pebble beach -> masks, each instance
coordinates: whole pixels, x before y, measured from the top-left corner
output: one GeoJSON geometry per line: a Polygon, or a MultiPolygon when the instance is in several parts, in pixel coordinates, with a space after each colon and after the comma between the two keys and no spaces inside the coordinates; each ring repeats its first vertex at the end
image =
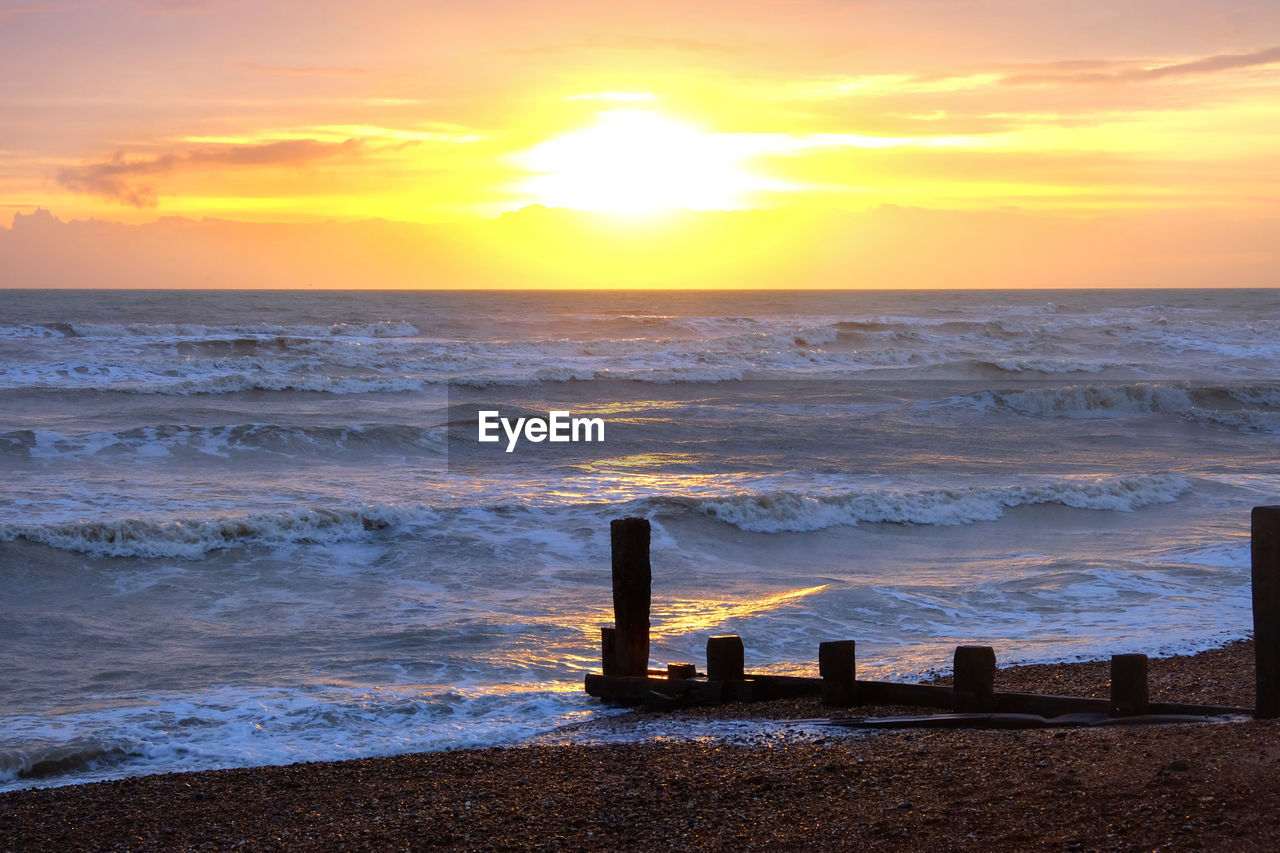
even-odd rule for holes
{"type": "MultiPolygon", "coordinates": [[[[517,849],[878,850],[1274,850],[1280,841],[1280,722],[1244,720],[1217,723],[1018,731],[924,730],[862,732],[834,727],[818,737],[788,737],[786,720],[823,718],[833,712],[814,701],[799,700],[657,714],[638,712],[590,722],[574,735],[587,742],[415,754],[386,758],[161,775],[0,794],[0,850],[513,850],[517,849]],[[590,743],[592,737],[700,720],[762,721],[756,742],[715,738],[650,737],[640,742],[590,743]]],[[[1253,648],[1247,640],[1195,655],[1151,660],[1152,699],[1249,706],[1253,703],[1253,648]]],[[[1108,689],[1106,661],[1004,668],[997,673],[997,689],[1105,697],[1108,689]]],[[[907,713],[915,709],[863,707],[855,712],[867,716],[907,713]]]]}

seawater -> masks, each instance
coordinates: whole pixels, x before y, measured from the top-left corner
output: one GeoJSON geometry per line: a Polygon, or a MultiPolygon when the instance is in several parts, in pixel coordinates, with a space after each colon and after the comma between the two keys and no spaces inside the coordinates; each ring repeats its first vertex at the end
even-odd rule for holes
{"type": "Polygon", "coordinates": [[[994,644],[1002,663],[1197,650],[1249,632],[1248,509],[1280,498],[1280,292],[1231,290],[641,293],[0,291],[0,327],[0,787],[17,788],[167,771],[292,762],[517,742],[605,710],[581,693],[583,673],[598,668],[598,627],[610,621],[608,520],[638,514],[654,523],[654,663],[701,660],[707,635],[740,633],[752,670],[810,671],[821,640],[857,639],[862,674],[908,678],[945,667],[956,643],[994,644]],[[482,457],[462,443],[480,407],[541,414],[560,408],[606,420],[606,442],[568,454],[525,444],[512,460],[482,457]]]}

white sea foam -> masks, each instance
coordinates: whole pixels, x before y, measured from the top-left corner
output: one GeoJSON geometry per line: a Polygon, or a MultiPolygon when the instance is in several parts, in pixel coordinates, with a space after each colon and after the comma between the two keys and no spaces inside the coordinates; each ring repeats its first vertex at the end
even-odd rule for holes
{"type": "Polygon", "coordinates": [[[9,717],[0,747],[0,790],[106,779],[151,773],[281,764],[509,744],[549,732],[557,726],[615,712],[604,709],[577,690],[569,691],[558,685],[530,684],[520,691],[460,687],[446,690],[408,685],[367,688],[320,685],[281,690],[259,688],[225,689],[202,695],[159,695],[123,698],[96,710],[62,715],[9,717]]]}

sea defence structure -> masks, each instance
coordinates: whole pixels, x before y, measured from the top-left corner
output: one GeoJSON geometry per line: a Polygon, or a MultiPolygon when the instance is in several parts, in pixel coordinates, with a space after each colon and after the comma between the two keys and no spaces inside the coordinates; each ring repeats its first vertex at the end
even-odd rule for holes
{"type": "Polygon", "coordinates": [[[1197,717],[1239,715],[1269,718],[1280,716],[1280,506],[1254,507],[1251,518],[1252,566],[1251,574],[1256,662],[1256,697],[1254,709],[1150,700],[1148,688],[1148,657],[1144,654],[1115,654],[1111,659],[1110,697],[1105,698],[1005,692],[995,690],[996,654],[991,646],[960,646],[954,651],[952,685],[915,684],[857,679],[855,639],[837,639],[819,644],[817,677],[752,674],[745,670],[744,644],[738,635],[708,637],[704,672],[691,662],[673,662],[660,669],[649,668],[649,620],[651,599],[650,522],[638,517],[611,521],[612,572],[615,624],[601,629],[602,672],[585,675],[586,693],[610,702],[643,705],[655,711],[689,706],[816,696],[829,706],[894,705],[941,708],[968,715],[1001,714],[1061,718],[1065,715],[1102,715],[1116,719],[1197,717]]]}

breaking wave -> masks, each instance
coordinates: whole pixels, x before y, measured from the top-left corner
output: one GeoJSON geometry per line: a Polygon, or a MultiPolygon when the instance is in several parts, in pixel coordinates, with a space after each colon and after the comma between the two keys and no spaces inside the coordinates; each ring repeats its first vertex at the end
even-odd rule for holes
{"type": "Polygon", "coordinates": [[[209,325],[194,323],[159,323],[103,324],[80,322],[0,326],[0,337],[35,338],[65,337],[111,339],[146,338],[223,340],[227,339],[344,337],[357,338],[389,338],[412,337],[421,333],[413,324],[401,321],[379,321],[370,323],[336,323],[323,325],[305,324],[257,324],[209,325]]]}
{"type": "Polygon", "coordinates": [[[167,424],[122,430],[69,434],[48,430],[19,430],[0,433],[0,453],[43,459],[72,458],[125,454],[146,457],[170,456],[183,451],[221,457],[237,452],[263,452],[290,455],[306,452],[372,449],[393,452],[439,451],[444,447],[445,437],[439,430],[407,425],[372,425],[295,427],[270,424],[248,424],[205,426],[167,424]]]}
{"type": "Polygon", "coordinates": [[[221,518],[162,521],[128,518],[109,520],[37,523],[0,523],[0,541],[26,540],[97,557],[128,557],[197,559],[212,551],[245,546],[278,547],[298,544],[333,543],[363,539],[371,532],[426,519],[429,512],[373,505],[354,509],[309,508],[280,513],[221,518]]]}
{"type": "Polygon", "coordinates": [[[832,494],[781,491],[693,501],[692,506],[703,513],[746,531],[768,533],[812,531],[840,525],[855,525],[859,523],[900,523],[949,526],[1000,519],[1009,508],[1028,505],[1053,504],[1091,510],[1130,511],[1151,504],[1172,502],[1192,487],[1185,479],[1172,475],[1149,475],[1091,480],[1048,480],[1032,485],[977,488],[849,491],[832,494]]]}
{"type": "Polygon", "coordinates": [[[1098,419],[1136,417],[1151,415],[1173,415],[1189,421],[1248,431],[1274,432],[1280,429],[1280,388],[1269,386],[1194,385],[1190,383],[1134,383],[1110,385],[1094,384],[983,392],[953,401],[986,409],[996,409],[1034,417],[1080,419],[1098,419]]]}

